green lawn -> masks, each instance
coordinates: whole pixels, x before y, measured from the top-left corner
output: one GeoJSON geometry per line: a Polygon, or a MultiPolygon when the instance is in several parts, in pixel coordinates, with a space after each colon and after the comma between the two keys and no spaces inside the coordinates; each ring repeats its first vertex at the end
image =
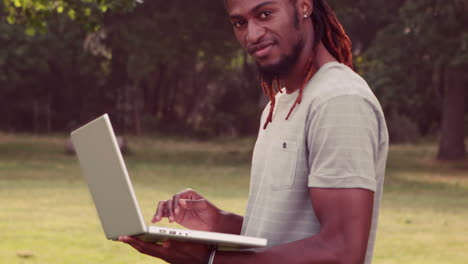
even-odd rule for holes
{"type": "MultiPolygon", "coordinates": [[[[95,210],[75,157],[64,155],[64,136],[47,137],[19,136],[0,134],[0,263],[39,263],[43,264],[104,263],[164,263],[142,255],[123,244],[106,240],[101,230],[95,210]]],[[[410,263],[415,264],[466,263],[468,259],[468,162],[444,163],[433,161],[436,149],[433,143],[422,143],[415,146],[404,145],[392,146],[389,161],[374,263],[410,263]]],[[[125,157],[145,219],[150,219],[158,200],[169,198],[173,193],[187,187],[195,188],[224,209],[243,214],[248,193],[249,165],[254,139],[218,140],[204,142],[155,137],[129,138],[131,154],[125,157]]]]}

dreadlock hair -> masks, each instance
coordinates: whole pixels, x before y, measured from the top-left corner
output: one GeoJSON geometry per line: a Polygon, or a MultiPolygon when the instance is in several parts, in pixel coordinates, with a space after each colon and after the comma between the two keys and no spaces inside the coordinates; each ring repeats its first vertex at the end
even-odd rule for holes
{"type": "MultiPolygon", "coordinates": [[[[313,47],[314,55],[318,46],[321,41],[330,54],[341,63],[342,63],[353,69],[351,45],[351,42],[337,18],[334,12],[325,0],[313,0],[313,12],[310,17],[311,17],[314,29],[314,35],[315,39],[313,47]]],[[[264,93],[269,97],[270,103],[269,113],[263,128],[266,129],[268,124],[272,122],[273,114],[276,101],[275,97],[278,92],[281,92],[279,78],[275,78],[270,80],[261,79],[261,83],[264,93]]],[[[304,88],[308,82],[315,73],[314,66],[312,68],[314,57],[310,57],[306,65],[303,82],[299,89],[299,93],[285,120],[288,120],[296,105],[301,103],[304,88]]]]}

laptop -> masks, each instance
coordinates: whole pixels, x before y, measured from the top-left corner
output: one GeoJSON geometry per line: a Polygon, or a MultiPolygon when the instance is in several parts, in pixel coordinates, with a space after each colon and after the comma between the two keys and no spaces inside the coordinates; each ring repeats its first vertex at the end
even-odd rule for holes
{"type": "Polygon", "coordinates": [[[71,138],[98,214],[103,229],[106,237],[111,240],[117,240],[120,235],[133,236],[145,241],[160,243],[166,240],[174,240],[204,243],[216,247],[222,250],[231,250],[266,247],[267,239],[237,235],[154,226],[147,226],[144,221],[127,170],[108,116],[104,115],[79,128],[71,133],[71,138]]]}

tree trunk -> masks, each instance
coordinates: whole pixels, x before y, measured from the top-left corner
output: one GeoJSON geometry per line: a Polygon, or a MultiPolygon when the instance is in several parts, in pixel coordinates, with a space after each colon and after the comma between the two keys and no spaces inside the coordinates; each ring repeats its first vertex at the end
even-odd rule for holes
{"type": "Polygon", "coordinates": [[[35,134],[38,134],[40,129],[40,105],[38,101],[36,100],[34,100],[33,107],[33,129],[35,134]]]}
{"type": "Polygon", "coordinates": [[[161,90],[165,89],[164,85],[166,78],[166,73],[168,68],[167,64],[160,64],[158,67],[157,72],[157,76],[154,81],[151,81],[150,88],[151,86],[151,91],[152,95],[148,96],[149,102],[148,100],[147,105],[151,107],[150,112],[153,117],[155,117],[160,113],[159,109],[160,105],[161,90]]]}
{"type": "Polygon", "coordinates": [[[47,133],[50,134],[52,130],[52,101],[51,103],[52,99],[51,100],[52,95],[50,94],[49,94],[46,106],[46,117],[47,133]]]}
{"type": "Polygon", "coordinates": [[[460,160],[466,158],[466,150],[464,140],[464,121],[467,97],[467,84],[465,67],[457,66],[453,66],[451,67],[447,67],[445,77],[445,84],[442,111],[442,124],[439,142],[439,148],[437,156],[438,160],[460,160]]]}
{"type": "Polygon", "coordinates": [[[142,131],[142,117],[143,113],[142,109],[144,108],[144,102],[143,93],[141,85],[137,84],[136,84],[132,87],[134,88],[133,95],[133,112],[134,118],[133,116],[134,127],[134,131],[137,135],[141,135],[142,131]]]}

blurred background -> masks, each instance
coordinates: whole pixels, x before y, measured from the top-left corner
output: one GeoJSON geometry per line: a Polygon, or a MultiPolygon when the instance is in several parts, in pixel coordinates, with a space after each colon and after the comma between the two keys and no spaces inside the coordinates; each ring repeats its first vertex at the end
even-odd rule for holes
{"type": "MultiPolygon", "coordinates": [[[[155,132],[206,137],[213,136],[255,135],[258,127],[258,116],[265,103],[252,62],[241,49],[235,40],[221,1],[200,1],[66,0],[47,1],[35,0],[3,0],[0,6],[0,112],[3,118],[0,129],[9,132],[55,133],[68,131],[104,112],[108,112],[117,127],[123,132],[140,135],[155,132]]],[[[455,158],[463,156],[463,139],[466,129],[468,59],[467,2],[460,0],[421,0],[403,1],[365,0],[353,1],[329,0],[352,40],[356,69],[369,83],[381,102],[387,116],[392,142],[411,141],[423,137],[438,137],[447,144],[440,158],[455,158]]]]}
{"type": "MultiPolygon", "coordinates": [[[[104,261],[111,263],[155,263],[151,260],[121,246],[104,240],[75,157],[65,155],[64,146],[70,131],[104,113],[108,113],[117,132],[126,137],[129,147],[128,163],[147,218],[151,215],[156,200],[165,199],[180,189],[194,185],[216,201],[239,213],[243,212],[248,191],[249,163],[261,112],[266,102],[255,73],[255,64],[242,50],[236,41],[221,1],[215,0],[135,0],[1,0],[0,5],[0,182],[0,251],[0,263],[96,263],[104,261]],[[32,221],[34,225],[18,239],[19,229],[32,221]],[[154,195],[150,186],[157,183],[165,190],[154,195]],[[70,228],[77,234],[73,240],[66,234],[70,228]],[[43,220],[31,219],[31,212],[43,220]]],[[[466,154],[468,131],[468,0],[328,0],[352,41],[356,71],[366,79],[380,101],[386,115],[392,145],[389,159],[381,225],[376,252],[376,263],[465,263],[468,258],[466,251],[468,226],[463,220],[468,218],[468,161],[466,154]]]]}

